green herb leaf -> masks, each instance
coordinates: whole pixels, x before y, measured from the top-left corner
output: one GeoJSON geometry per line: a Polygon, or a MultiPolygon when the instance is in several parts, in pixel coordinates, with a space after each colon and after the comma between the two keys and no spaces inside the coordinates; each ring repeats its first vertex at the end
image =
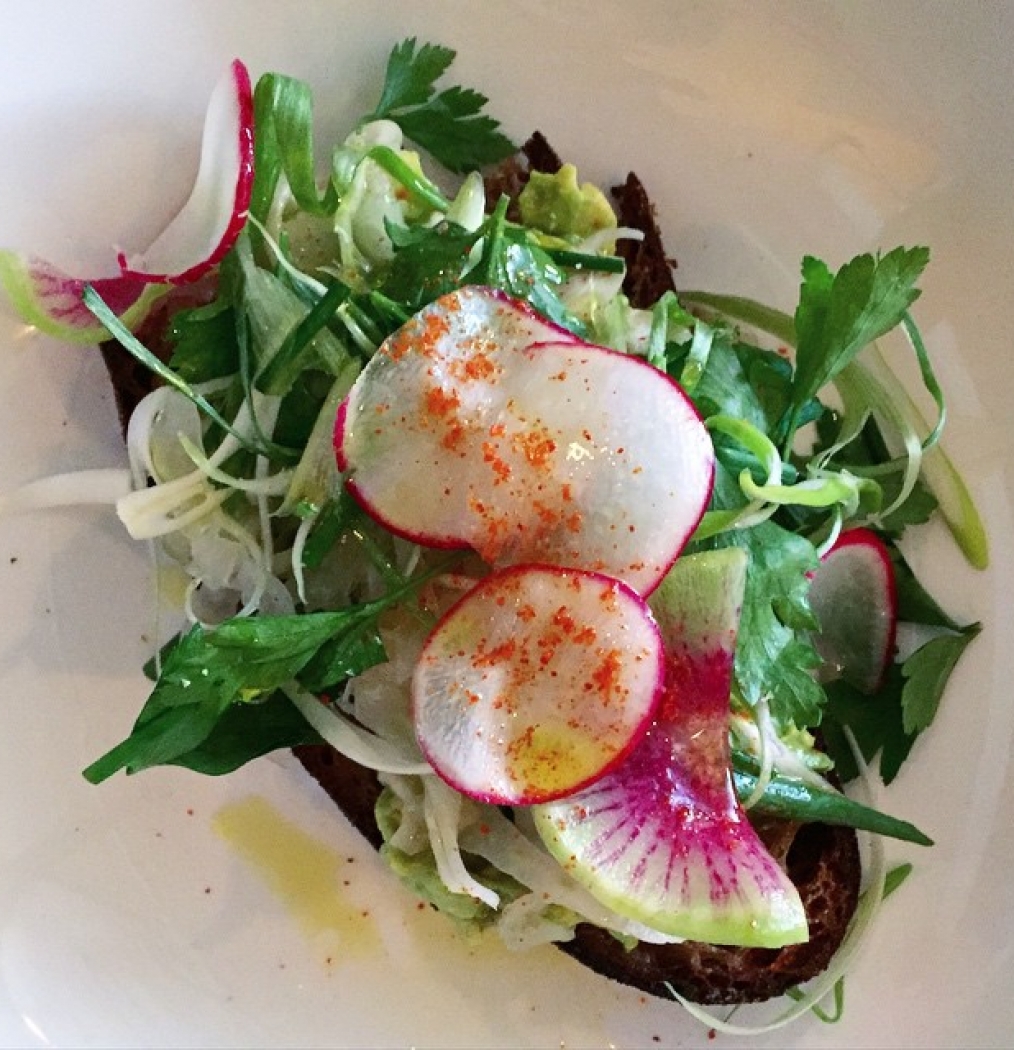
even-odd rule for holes
{"type": "MultiPolygon", "coordinates": [[[[912,824],[863,805],[836,791],[817,788],[800,780],[774,774],[761,797],[750,810],[759,814],[807,823],[814,822],[846,826],[905,841],[928,846],[933,844],[932,840],[912,824]]],[[[740,801],[750,798],[757,784],[758,768],[753,758],[733,750],[732,759],[734,786],[740,801]]]]}
{"type": "Polygon", "coordinates": [[[872,764],[879,754],[879,772],[884,783],[889,785],[910,753],[916,737],[905,732],[902,721],[901,692],[904,684],[900,665],[892,664],[878,693],[873,696],[864,695],[843,680],[831,682],[825,686],[828,702],[821,730],[826,750],[834,761],[836,770],[843,781],[848,782],[858,775],[857,763],[843,730],[846,726],[850,730],[865,761],[872,764]]]}
{"type": "Polygon", "coordinates": [[[169,764],[183,767],[207,775],[222,775],[232,772],[248,762],[277,750],[322,742],[322,738],[306,721],[284,693],[274,692],[267,699],[245,704],[231,704],[216,722],[207,737],[195,747],[173,758],[169,764]]]}
{"type": "Polygon", "coordinates": [[[569,311],[557,292],[564,280],[564,274],[545,251],[530,240],[527,231],[506,222],[507,198],[502,197],[493,213],[482,227],[483,253],[480,262],[468,275],[469,282],[499,289],[518,299],[526,301],[540,314],[580,336],[587,334],[585,325],[569,311]]]}
{"type": "Polygon", "coordinates": [[[387,224],[387,232],[394,248],[394,257],[386,275],[383,286],[385,293],[401,305],[414,312],[440,296],[460,286],[469,263],[469,254],[482,232],[470,232],[450,222],[442,222],[433,227],[406,227],[387,224]]]}
{"type": "Polygon", "coordinates": [[[752,527],[723,534],[705,542],[705,547],[742,546],[751,555],[737,644],[735,670],[737,683],[746,702],[753,705],[768,696],[772,715],[779,724],[803,727],[819,724],[825,694],[811,674],[821,661],[804,633],[817,627],[808,602],[808,575],[817,565],[816,551],[808,541],[769,521],[752,527]]]}
{"type": "Polygon", "coordinates": [[[280,176],[284,175],[295,200],[302,209],[312,214],[330,214],[338,203],[337,191],[331,182],[322,193],[318,190],[313,140],[313,108],[312,95],[307,84],[297,79],[269,72],[259,79],[254,92],[254,122],[256,127],[253,187],[250,212],[261,223],[267,219],[280,176]]]}
{"type": "MultiPolygon", "coordinates": [[[[432,574],[425,574],[376,600],[339,611],[287,616],[236,617],[208,630],[196,625],[167,650],[159,678],[129,737],[83,771],[86,779],[96,784],[124,768],[129,774],[160,764],[193,764],[188,756],[217,754],[221,745],[210,738],[227,712],[256,703],[296,677],[323,647],[332,642],[339,645],[345,637],[354,637],[361,651],[376,654],[365,626],[374,624],[382,611],[416,589],[432,574]]],[[[267,718],[251,739],[251,759],[258,753],[268,729],[278,723],[267,718]]],[[[328,667],[333,666],[339,656],[331,652],[328,667]]],[[[233,734],[232,718],[222,732],[233,734]]],[[[348,650],[341,655],[347,660],[353,659],[348,650]]]]}
{"type": "Polygon", "coordinates": [[[439,45],[425,43],[417,48],[416,38],[409,38],[396,45],[389,55],[381,97],[374,112],[374,117],[388,116],[392,111],[405,107],[425,104],[432,96],[435,89],[434,84],[452,63],[456,55],[455,50],[439,45]]]}
{"type": "Polygon", "coordinates": [[[822,261],[807,256],[803,263],[799,304],[794,315],[797,344],[792,399],[786,425],[786,442],[790,441],[799,424],[802,408],[867,345],[901,323],[908,309],[921,293],[915,286],[929,259],[928,249],[921,247],[907,249],[899,247],[879,258],[866,254],[847,262],[834,276],[822,261]]]}
{"type": "Polygon", "coordinates": [[[168,337],[173,346],[173,352],[168,364],[181,378],[190,383],[199,383],[235,374],[239,370],[238,351],[235,339],[235,320],[230,303],[221,297],[209,304],[181,311],[174,316],[168,331],[168,337]]]}
{"type": "Polygon", "coordinates": [[[968,645],[980,632],[981,625],[975,623],[956,634],[941,635],[928,641],[912,654],[903,664],[902,673],[906,681],[901,695],[902,725],[907,734],[917,734],[929,726],[934,719],[947,682],[955,666],[968,645]]]}
{"type": "Polygon", "coordinates": [[[436,94],[436,82],[449,67],[456,53],[448,48],[426,43],[418,47],[413,37],[393,48],[388,61],[384,84],[378,106],[367,119],[388,119],[398,123],[406,137],[426,149],[450,171],[458,173],[493,163],[515,152],[516,146],[499,131],[499,122],[481,112],[489,99],[477,91],[459,87],[450,87],[436,94]]]}
{"type": "Polygon", "coordinates": [[[962,632],[966,628],[945,612],[918,579],[896,545],[891,544],[889,548],[895,576],[898,621],[957,632],[962,632]]]}
{"type": "Polygon", "coordinates": [[[332,690],[370,668],[386,661],[387,654],[375,620],[369,619],[325,645],[299,676],[300,683],[311,692],[322,693],[332,690]]]}

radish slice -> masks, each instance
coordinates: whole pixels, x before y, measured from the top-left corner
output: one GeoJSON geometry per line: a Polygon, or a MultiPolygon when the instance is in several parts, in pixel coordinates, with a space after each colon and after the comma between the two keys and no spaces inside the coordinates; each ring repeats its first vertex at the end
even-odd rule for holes
{"type": "Polygon", "coordinates": [[[0,283],[21,318],[41,331],[67,342],[93,344],[109,338],[109,334],[82,302],[82,292],[89,283],[130,329],[136,328],[167,289],[131,277],[113,277],[90,281],[72,277],[42,259],[0,250],[0,283]]]}
{"type": "Polygon", "coordinates": [[[108,333],[81,301],[83,289],[90,284],[129,328],[134,329],[144,320],[159,297],[165,294],[164,284],[187,284],[197,279],[223,258],[244,225],[251,197],[253,173],[253,102],[249,75],[245,66],[236,59],[212,93],[205,122],[199,171],[189,198],[181,211],[146,252],[128,264],[122,253],[118,254],[120,276],[90,279],[71,276],[41,258],[0,250],[0,282],[20,316],[38,329],[67,342],[93,344],[108,338],[108,333]]]}
{"type": "Polygon", "coordinates": [[[895,654],[897,626],[897,598],[895,574],[889,551],[883,540],[870,529],[859,527],[844,532],[822,560],[811,581],[810,606],[822,626],[820,632],[813,638],[815,647],[832,674],[843,678],[862,692],[872,694],[878,691],[895,654]]]}
{"type": "Polygon", "coordinates": [[[151,246],[140,255],[128,261],[122,252],[117,256],[123,276],[158,283],[184,284],[197,279],[219,261],[231,247],[245,224],[251,197],[254,169],[253,99],[249,72],[237,58],[219,81],[212,94],[205,119],[199,168],[190,196],[181,210],[151,246]]]}
{"type": "Polygon", "coordinates": [[[666,646],[666,680],[658,716],[628,759],[581,793],[537,808],[533,814],[540,834],[550,851],[576,879],[616,912],[669,935],[719,944],[774,947],[807,940],[807,920],[796,889],[759,840],[736,800],[728,765],[729,698],[736,636],[746,572],[746,556],[741,549],[727,549],[680,559],[651,599],[666,646]]]}
{"type": "Polygon", "coordinates": [[[351,471],[350,488],[365,510],[391,530],[425,545],[474,548],[487,562],[499,566],[535,562],[577,567],[620,578],[642,594],[656,587],[700,520],[710,495],[714,462],[711,440],[690,401],[667,376],[640,359],[558,335],[526,307],[486,289],[472,288],[449,294],[424,309],[386,342],[364,369],[338,415],[335,438],[340,467],[351,471]]]}
{"type": "Polygon", "coordinates": [[[656,708],[663,668],[661,641],[655,621],[643,600],[619,581],[598,574],[546,566],[518,566],[493,573],[481,581],[443,617],[424,645],[412,682],[413,717],[420,746],[437,773],[453,787],[472,798],[496,804],[528,804],[556,798],[586,785],[623,759],[644,732],[656,708]]]}

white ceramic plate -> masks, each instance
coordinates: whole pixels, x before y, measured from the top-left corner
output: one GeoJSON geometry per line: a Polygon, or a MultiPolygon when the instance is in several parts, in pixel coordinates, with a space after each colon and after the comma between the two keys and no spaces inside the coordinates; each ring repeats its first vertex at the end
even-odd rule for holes
{"type": "MultiPolygon", "coordinates": [[[[538,127],[591,178],[607,181],[637,169],[656,198],[682,283],[758,295],[791,307],[799,257],[809,251],[837,264],[860,250],[921,242],[935,252],[918,313],[950,398],[949,446],[980,502],[993,540],[993,567],[982,575],[969,570],[941,530],[909,546],[914,563],[955,615],[988,625],[954,680],[939,719],[888,796],[889,808],[916,821],[939,841],[931,851],[891,847],[891,858],[914,860],[917,872],[889,904],[848,985],[845,1020],[833,1027],[811,1019],[754,1046],[1005,1046],[1014,1030],[1014,781],[1010,766],[1014,648],[1010,644],[1013,355],[1008,310],[1014,228],[1012,216],[1014,8],[1005,4],[507,1],[498,3],[200,2],[5,4],[0,42],[0,245],[27,248],[86,273],[116,241],[130,250],[144,245],[181,203],[192,175],[206,95],[229,58],[306,77],[317,91],[321,136],[333,137],[372,100],[388,47],[408,34],[457,46],[459,78],[484,89],[516,138],[538,127]]],[[[146,561],[104,510],[0,521],[0,772],[0,1043],[4,1046],[717,1046],[678,1008],[607,984],[549,948],[527,957],[456,942],[437,918],[420,911],[296,768],[267,759],[222,782],[165,770],[89,788],[78,771],[124,732],[146,689],[139,672],[150,629],[146,561]],[[224,816],[247,826],[256,818],[304,868],[302,909],[214,829],[224,816]]],[[[113,409],[97,357],[28,333],[0,306],[0,487],[61,469],[123,463],[113,409]]],[[[299,872],[276,869],[271,877],[289,887],[299,872]]]]}

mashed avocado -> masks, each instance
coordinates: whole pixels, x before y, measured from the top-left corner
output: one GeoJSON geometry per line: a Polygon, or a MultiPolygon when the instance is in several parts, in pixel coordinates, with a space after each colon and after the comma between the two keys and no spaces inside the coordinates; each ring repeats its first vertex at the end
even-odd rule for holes
{"type": "Polygon", "coordinates": [[[556,174],[532,173],[518,200],[523,224],[565,239],[582,239],[600,230],[615,228],[617,224],[616,216],[602,191],[590,183],[578,184],[576,167],[565,163],[556,174]]]}
{"type": "MultiPolygon", "coordinates": [[[[378,799],[375,810],[378,826],[385,841],[380,853],[393,871],[414,894],[429,903],[454,921],[463,932],[475,934],[496,922],[497,913],[484,903],[470,896],[450,891],[439,876],[432,851],[428,848],[412,855],[390,845],[390,840],[402,822],[402,802],[394,792],[386,787],[378,799]]],[[[469,857],[469,871],[485,885],[497,892],[506,903],[527,892],[524,886],[481,859],[469,857]]]]}

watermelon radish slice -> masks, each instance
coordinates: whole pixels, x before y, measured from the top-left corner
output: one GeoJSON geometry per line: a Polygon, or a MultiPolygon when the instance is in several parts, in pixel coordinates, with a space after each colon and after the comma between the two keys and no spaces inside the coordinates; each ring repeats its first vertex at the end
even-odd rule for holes
{"type": "Polygon", "coordinates": [[[625,757],[647,727],[656,708],[663,672],[662,646],[656,623],[643,599],[621,582],[599,574],[547,566],[516,566],[490,574],[446,613],[425,643],[412,682],[413,717],[420,746],[437,773],[455,789],[480,801],[498,804],[532,804],[571,793],[600,776],[625,757]]]}
{"type": "Polygon", "coordinates": [[[861,527],[844,531],[811,577],[810,605],[822,628],[814,637],[814,645],[833,676],[840,676],[862,692],[872,694],[880,688],[895,653],[897,628],[897,596],[895,574],[889,551],[883,540],[870,529],[861,527]]]}
{"type": "Polygon", "coordinates": [[[548,849],[574,877],[613,910],[671,936],[717,943],[771,948],[808,939],[804,909],[793,885],[765,848],[744,815],[734,793],[728,763],[729,698],[736,635],[746,573],[746,555],[733,548],[682,558],[651,598],[666,647],[666,680],[659,712],[643,739],[622,764],[580,793],[536,808],[535,823],[548,849]]]}
{"type": "Polygon", "coordinates": [[[136,329],[165,291],[164,284],[187,284],[199,278],[221,259],[234,242],[246,220],[252,189],[253,167],[253,112],[250,79],[244,64],[235,60],[213,91],[206,116],[199,169],[190,197],[181,211],[145,253],[128,263],[122,253],[118,256],[120,275],[86,278],[72,276],[44,260],[10,251],[0,251],[0,284],[24,321],[66,342],[91,344],[108,338],[108,333],[81,301],[83,289],[90,284],[129,328],[136,329]]]}
{"type": "Polygon", "coordinates": [[[349,488],[367,511],[392,531],[429,546],[471,547],[494,566],[536,562],[576,567],[620,578],[642,594],[656,587],[698,523],[710,496],[714,461],[710,438],[688,398],[666,375],[640,359],[561,336],[526,307],[488,289],[470,288],[444,296],[423,310],[381,347],[358,379],[337,418],[336,443],[340,468],[351,471],[349,488]]]}
{"type": "Polygon", "coordinates": [[[108,332],[82,302],[83,289],[90,283],[128,328],[136,329],[167,289],[132,277],[116,277],[93,280],[74,278],[41,258],[0,250],[0,283],[18,314],[24,322],[51,336],[69,343],[95,344],[110,337],[108,332]]]}

